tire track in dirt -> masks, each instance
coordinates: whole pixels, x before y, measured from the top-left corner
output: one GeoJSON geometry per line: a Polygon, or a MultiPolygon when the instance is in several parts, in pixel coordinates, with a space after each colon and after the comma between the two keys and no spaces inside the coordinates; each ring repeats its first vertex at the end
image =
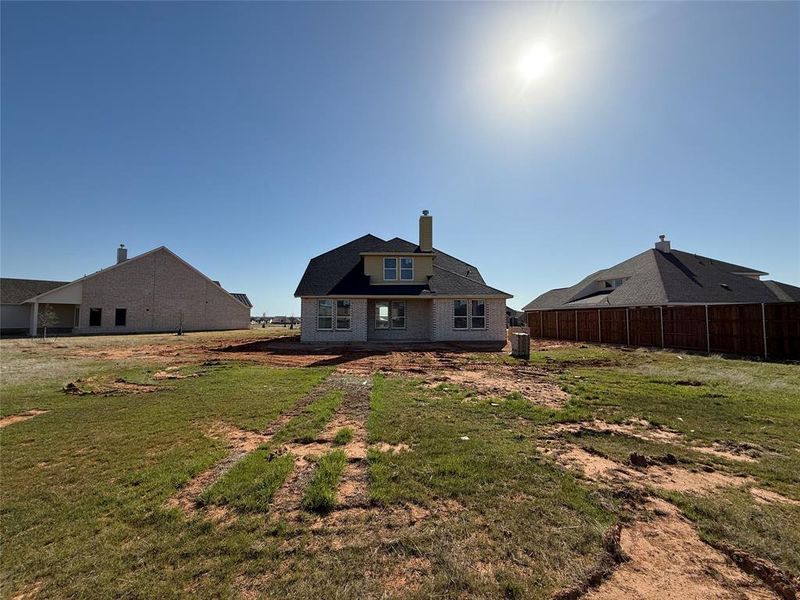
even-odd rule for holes
{"type": "Polygon", "coordinates": [[[344,394],[342,402],[321,434],[311,444],[295,443],[284,444],[278,452],[295,455],[295,464],[292,472],[273,498],[270,511],[282,517],[295,518],[300,514],[300,503],[305,489],[313,474],[316,458],[336,448],[342,449],[346,454],[348,462],[337,489],[337,506],[365,506],[368,502],[368,472],[366,458],[366,421],[369,409],[371,379],[336,372],[329,378],[330,390],[341,390],[344,394]],[[337,432],[344,427],[349,427],[353,434],[351,441],[342,446],[335,446],[332,441],[337,432]]]}
{"type": "Polygon", "coordinates": [[[194,477],[172,497],[167,501],[166,506],[170,508],[178,508],[188,515],[197,510],[199,496],[241,460],[259,447],[271,441],[277,432],[314,402],[329,393],[335,386],[330,377],[314,388],[289,409],[282,413],[261,432],[245,430],[223,422],[214,423],[206,434],[211,438],[227,440],[229,453],[224,459],[194,477]]]}

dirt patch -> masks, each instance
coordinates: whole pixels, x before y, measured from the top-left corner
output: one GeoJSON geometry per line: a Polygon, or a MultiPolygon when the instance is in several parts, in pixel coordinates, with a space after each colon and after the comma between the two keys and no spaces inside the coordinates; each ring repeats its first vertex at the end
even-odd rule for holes
{"type": "Polygon", "coordinates": [[[555,459],[557,463],[569,469],[580,472],[590,480],[616,484],[635,489],[644,489],[651,487],[697,495],[707,495],[722,488],[742,485],[753,482],[750,478],[733,476],[714,470],[694,471],[671,465],[659,464],[651,459],[646,463],[650,466],[635,468],[617,462],[608,458],[572,445],[564,443],[554,448],[539,447],[539,451],[555,459]]]}
{"type": "Polygon", "coordinates": [[[674,598],[689,599],[727,598],[774,599],[773,592],[758,579],[742,571],[720,552],[701,541],[691,524],[670,504],[662,500],[651,499],[645,504],[643,514],[620,532],[620,547],[629,559],[596,588],[588,592],[584,597],[589,600],[635,598],[649,599],[674,598]]]}
{"type": "Polygon", "coordinates": [[[411,450],[411,448],[408,444],[402,443],[394,444],[390,444],[383,442],[371,445],[369,448],[383,453],[393,454],[397,454],[411,450]]]}
{"type": "Polygon", "coordinates": [[[117,395],[138,394],[155,392],[159,389],[159,385],[131,382],[119,377],[112,382],[106,382],[98,381],[91,377],[84,379],[78,379],[74,382],[70,382],[64,385],[62,389],[66,394],[79,396],[88,395],[98,395],[102,396],[117,395]]]}
{"type": "Polygon", "coordinates": [[[610,423],[599,420],[576,423],[564,423],[553,426],[548,430],[549,434],[571,433],[577,435],[597,433],[626,436],[647,441],[676,445],[697,452],[739,462],[756,462],[762,453],[761,449],[754,445],[745,443],[725,442],[715,442],[710,446],[690,445],[682,433],[673,430],[657,427],[643,419],[630,419],[622,423],[610,423]]]}
{"type": "Polygon", "coordinates": [[[527,367],[511,365],[507,366],[497,366],[475,370],[457,370],[442,372],[435,375],[423,372],[430,375],[425,384],[428,388],[451,384],[467,388],[479,397],[490,397],[501,398],[515,393],[521,395],[530,402],[551,408],[562,408],[570,396],[557,385],[545,380],[545,376],[541,371],[527,367]]]}
{"type": "Polygon", "coordinates": [[[743,571],[758,578],[784,600],[796,600],[800,591],[800,580],[781,571],[771,564],[748,553],[735,548],[727,544],[720,542],[713,546],[728,557],[743,571]]]}
{"type": "Polygon", "coordinates": [[[11,415],[0,418],[0,428],[3,428],[12,424],[30,419],[48,412],[48,410],[32,409],[15,415],[11,415]]]}
{"type": "Polygon", "coordinates": [[[754,487],[750,489],[751,494],[756,502],[762,504],[782,504],[794,506],[800,506],[800,501],[795,500],[769,490],[754,487]]]}

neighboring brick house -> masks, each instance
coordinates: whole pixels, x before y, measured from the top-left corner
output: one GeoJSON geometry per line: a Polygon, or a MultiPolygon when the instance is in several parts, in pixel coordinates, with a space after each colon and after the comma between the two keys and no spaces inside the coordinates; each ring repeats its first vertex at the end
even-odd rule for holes
{"type": "Polygon", "coordinates": [[[244,329],[249,328],[251,303],[245,294],[231,294],[168,249],[162,246],[128,260],[126,248],[120,246],[115,265],[71,282],[53,282],[3,278],[0,284],[3,299],[1,328],[4,333],[37,333],[39,312],[46,306],[52,308],[56,318],[49,328],[76,333],[117,333],[244,329]]]}
{"type": "Polygon", "coordinates": [[[432,217],[425,210],[419,220],[419,245],[397,238],[386,241],[372,235],[366,235],[311,259],[295,293],[301,300],[301,341],[306,342],[359,342],[382,341],[432,342],[488,342],[500,345],[506,342],[506,322],[505,301],[513,296],[486,284],[477,268],[436,249],[432,246],[432,217]]]}

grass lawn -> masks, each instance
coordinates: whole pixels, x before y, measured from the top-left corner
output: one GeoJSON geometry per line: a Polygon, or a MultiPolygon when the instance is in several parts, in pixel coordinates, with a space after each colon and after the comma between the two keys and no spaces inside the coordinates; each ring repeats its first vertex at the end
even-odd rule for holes
{"type": "MultiPolygon", "coordinates": [[[[685,443],[675,444],[595,431],[563,434],[560,439],[622,463],[633,450],[653,457],[672,452],[683,467],[739,473],[760,487],[800,502],[800,368],[796,366],[598,347],[564,347],[534,353],[529,363],[572,394],[562,409],[534,404],[518,394],[485,396],[456,385],[432,385],[422,377],[372,375],[368,414],[364,415],[366,461],[354,462],[346,451],[360,439],[357,421],[330,430],[330,449],[316,459],[296,517],[272,513],[269,502],[296,466],[292,453],[281,453],[282,445],[312,442],[348,407],[344,393],[327,387],[331,368],[283,368],[232,362],[205,364],[197,352],[176,373],[199,376],[165,380],[154,377],[164,366],[153,358],[152,347],[166,344],[168,351],[186,352],[183,341],[127,335],[124,341],[106,339],[110,351],[139,342],[150,346],[148,353],[110,360],[74,359],[82,343],[103,350],[102,338],[69,340],[70,348],[27,349],[21,341],[0,341],[3,369],[1,415],[39,408],[48,412],[0,429],[0,524],[3,597],[29,592],[43,598],[291,597],[296,598],[403,597],[543,598],[584,578],[604,553],[603,536],[610,526],[627,518],[624,499],[613,489],[565,469],[540,451],[558,424],[599,419],[612,424],[640,418],[676,432],[685,443]],[[222,474],[201,496],[198,510],[187,515],[167,502],[193,478],[214,467],[230,453],[225,440],[209,435],[216,423],[252,432],[263,431],[289,410],[272,437],[222,474]],[[63,393],[62,384],[78,377],[159,385],[150,393],[75,396],[63,393]],[[360,463],[367,470],[366,504],[340,509],[337,488],[360,463]],[[743,444],[757,454],[757,461],[736,461],[692,449],[713,444],[743,444]],[[223,507],[231,517],[220,523],[209,517],[204,507],[223,507]]],[[[743,485],[706,496],[655,490],[695,523],[703,540],[729,542],[797,576],[800,572],[800,505],[758,503],[743,485]]],[[[487,367],[517,363],[500,354],[475,354],[469,360],[487,367]]],[[[227,338],[208,337],[207,344],[224,343],[227,338]]]]}

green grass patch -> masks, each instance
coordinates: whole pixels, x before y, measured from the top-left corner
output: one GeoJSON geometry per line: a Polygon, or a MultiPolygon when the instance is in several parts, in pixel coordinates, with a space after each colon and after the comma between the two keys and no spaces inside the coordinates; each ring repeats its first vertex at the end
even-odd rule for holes
{"type": "Polygon", "coordinates": [[[305,510],[324,514],[331,511],[334,507],[336,502],[336,489],[347,462],[346,456],[342,450],[335,450],[321,457],[316,465],[312,479],[305,490],[302,500],[302,506],[305,510]]]}
{"type": "Polygon", "coordinates": [[[346,427],[337,431],[333,439],[333,443],[336,445],[345,445],[352,441],[353,437],[353,431],[350,427],[346,427]]]}
{"type": "Polygon", "coordinates": [[[343,392],[339,390],[333,390],[316,400],[299,415],[291,420],[287,425],[278,432],[273,439],[275,443],[284,443],[288,442],[305,443],[313,442],[329,421],[335,411],[341,404],[343,397],[343,392]]]}
{"type": "Polygon", "coordinates": [[[276,456],[267,448],[262,447],[251,453],[239,462],[221,479],[204,492],[200,499],[206,504],[229,505],[240,510],[250,511],[267,510],[274,495],[294,466],[294,458],[290,453],[276,456]]]}

